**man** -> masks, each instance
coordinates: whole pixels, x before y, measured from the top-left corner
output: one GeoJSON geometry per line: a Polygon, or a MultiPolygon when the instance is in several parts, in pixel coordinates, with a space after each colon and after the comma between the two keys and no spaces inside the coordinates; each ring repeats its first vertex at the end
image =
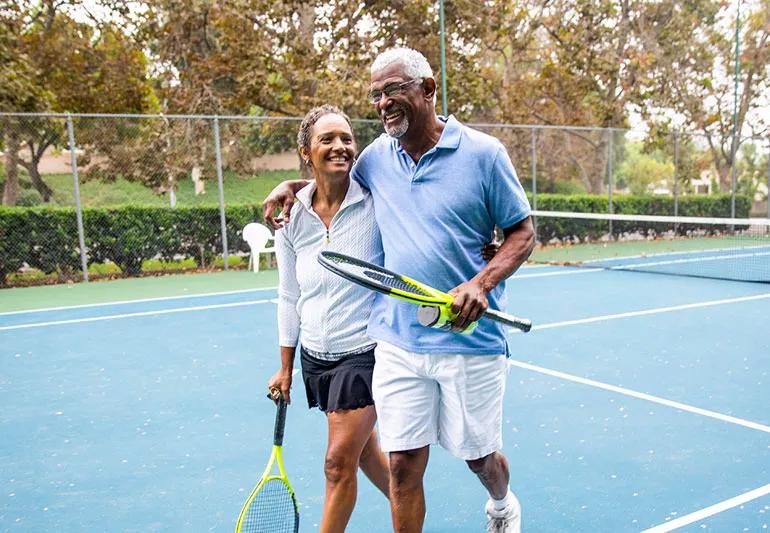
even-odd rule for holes
{"type": "MultiPolygon", "coordinates": [[[[487,503],[488,531],[520,532],[521,506],[509,488],[508,462],[502,452],[502,405],[505,386],[507,345],[502,326],[489,320],[481,321],[471,335],[458,334],[481,316],[487,307],[504,308],[504,282],[528,257],[535,243],[528,202],[504,147],[498,140],[462,125],[452,116],[446,118],[435,115],[436,84],[427,60],[417,51],[401,48],[386,51],[377,57],[371,68],[370,98],[387,131],[363,151],[352,171],[352,177],[371,191],[385,254],[385,267],[445,290],[453,294],[453,333],[421,326],[416,319],[417,306],[386,297],[378,297],[371,312],[367,333],[377,342],[373,387],[382,449],[389,453],[391,513],[395,532],[421,532],[425,514],[423,482],[431,444],[438,443],[468,464],[491,496],[487,503]],[[480,251],[497,226],[503,228],[505,238],[494,258],[486,264],[480,251]]],[[[272,214],[282,204],[284,218],[293,202],[292,184],[284,184],[271,193],[263,205],[267,223],[278,225],[272,214]]]]}

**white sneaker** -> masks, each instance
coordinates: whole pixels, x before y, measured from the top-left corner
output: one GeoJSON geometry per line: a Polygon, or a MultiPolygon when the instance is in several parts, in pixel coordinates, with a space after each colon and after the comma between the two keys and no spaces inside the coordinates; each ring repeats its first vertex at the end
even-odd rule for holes
{"type": "Polygon", "coordinates": [[[485,509],[487,517],[487,533],[521,533],[521,507],[516,497],[512,495],[513,503],[501,511],[494,510],[492,499],[488,500],[485,509]]]}

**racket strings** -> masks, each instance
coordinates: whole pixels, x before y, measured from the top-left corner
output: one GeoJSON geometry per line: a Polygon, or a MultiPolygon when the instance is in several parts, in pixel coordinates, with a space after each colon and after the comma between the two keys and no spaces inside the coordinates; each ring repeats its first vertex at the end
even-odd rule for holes
{"type": "Polygon", "coordinates": [[[241,533],[295,533],[298,529],[298,517],[293,496],[282,479],[270,479],[264,484],[248,507],[241,529],[241,533]]]}
{"type": "Polygon", "coordinates": [[[365,269],[362,269],[362,273],[368,278],[373,279],[391,288],[419,295],[431,295],[419,287],[418,287],[400,278],[379,272],[365,269]]]}

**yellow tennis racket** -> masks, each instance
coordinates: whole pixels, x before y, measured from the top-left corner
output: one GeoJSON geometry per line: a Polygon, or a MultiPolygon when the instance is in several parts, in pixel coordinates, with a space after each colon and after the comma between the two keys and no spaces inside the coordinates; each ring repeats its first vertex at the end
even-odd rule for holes
{"type": "Polygon", "coordinates": [[[278,389],[271,389],[271,398],[276,401],[277,407],[274,430],[274,440],[270,458],[260,480],[251,493],[243,506],[236,525],[236,533],[297,533],[299,529],[299,514],[296,498],[284,468],[282,456],[282,444],[283,440],[287,405],[278,389]],[[272,473],[275,464],[278,468],[278,474],[272,473]]]}
{"type": "MultiPolygon", "coordinates": [[[[352,282],[375,291],[421,306],[417,318],[422,325],[434,327],[451,326],[452,315],[451,310],[452,296],[408,277],[397,274],[374,264],[336,252],[324,251],[318,255],[319,263],[332,272],[352,282]]],[[[524,332],[530,331],[532,324],[530,320],[513,316],[496,310],[487,309],[482,317],[519,329],[524,332]]]]}

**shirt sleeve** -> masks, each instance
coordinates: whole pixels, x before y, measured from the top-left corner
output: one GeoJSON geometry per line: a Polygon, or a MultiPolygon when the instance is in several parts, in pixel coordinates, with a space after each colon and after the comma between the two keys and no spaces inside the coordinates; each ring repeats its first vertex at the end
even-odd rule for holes
{"type": "Polygon", "coordinates": [[[298,342],[300,327],[300,317],[296,306],[300,296],[300,290],[296,272],[296,256],[291,242],[285,233],[286,227],[275,232],[275,245],[279,276],[277,314],[278,320],[279,346],[296,347],[298,342]]]}
{"type": "Polygon", "coordinates": [[[488,202],[491,215],[496,225],[502,229],[510,228],[530,215],[531,209],[525,192],[517,176],[516,171],[504,147],[499,145],[492,168],[489,186],[488,202]]]}

